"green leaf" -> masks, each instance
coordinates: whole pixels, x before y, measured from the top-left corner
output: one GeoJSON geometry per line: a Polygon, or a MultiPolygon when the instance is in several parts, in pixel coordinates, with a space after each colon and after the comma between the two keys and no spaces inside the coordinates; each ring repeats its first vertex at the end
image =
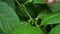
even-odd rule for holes
{"type": "Polygon", "coordinates": [[[0,34],[5,34],[7,33],[1,32],[0,34]]]}
{"type": "Polygon", "coordinates": [[[20,27],[24,26],[28,24],[28,22],[24,21],[20,21],[20,27]]]}
{"type": "Polygon", "coordinates": [[[4,31],[1,30],[1,26],[0,29],[0,33],[4,31]]]}
{"type": "Polygon", "coordinates": [[[49,33],[50,34],[60,34],[60,25],[58,25],[52,29],[49,33]]]}
{"type": "Polygon", "coordinates": [[[34,0],[25,0],[27,1],[23,4],[27,4],[32,2],[34,0]]]}
{"type": "Polygon", "coordinates": [[[47,15],[46,18],[45,17],[41,23],[41,25],[53,24],[57,24],[60,23],[60,12],[57,11],[57,12],[47,15]]]}
{"type": "Polygon", "coordinates": [[[21,26],[20,25],[20,22],[17,15],[16,14],[14,10],[5,3],[4,2],[0,2],[0,27],[2,31],[3,29],[3,32],[8,33],[9,33],[17,27],[21,26]]]}
{"type": "Polygon", "coordinates": [[[12,33],[13,34],[42,34],[44,33],[40,30],[42,29],[38,29],[40,28],[30,26],[30,24],[27,24],[27,25],[20,27],[16,28],[12,33]]]}
{"type": "Polygon", "coordinates": [[[40,3],[44,4],[46,0],[34,0],[34,3],[40,3]]]}
{"type": "Polygon", "coordinates": [[[15,4],[14,0],[0,0],[4,2],[5,2],[11,7],[15,10],[15,4]]]}
{"type": "Polygon", "coordinates": [[[51,8],[51,9],[53,12],[60,11],[60,2],[56,2],[52,4],[48,4],[51,8]]]}
{"type": "Polygon", "coordinates": [[[46,10],[43,11],[41,11],[38,15],[37,17],[41,19],[47,18],[46,17],[47,15],[51,13],[46,10]]]}

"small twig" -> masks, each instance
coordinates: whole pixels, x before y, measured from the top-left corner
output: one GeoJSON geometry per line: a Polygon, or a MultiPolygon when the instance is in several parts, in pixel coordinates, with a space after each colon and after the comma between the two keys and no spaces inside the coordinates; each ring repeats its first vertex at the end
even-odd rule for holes
{"type": "Polygon", "coordinates": [[[29,17],[29,18],[33,19],[32,18],[26,9],[25,5],[21,5],[17,0],[15,0],[20,7],[24,7],[22,9],[29,17]]]}

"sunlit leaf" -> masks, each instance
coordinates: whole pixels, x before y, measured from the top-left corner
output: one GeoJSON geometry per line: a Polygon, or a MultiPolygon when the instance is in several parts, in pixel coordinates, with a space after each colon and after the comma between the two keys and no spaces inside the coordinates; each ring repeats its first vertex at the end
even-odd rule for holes
{"type": "Polygon", "coordinates": [[[30,24],[27,24],[27,25],[20,27],[19,27],[12,32],[12,34],[45,34],[40,30],[42,29],[38,29],[40,28],[30,26],[30,24]]]}
{"type": "Polygon", "coordinates": [[[47,17],[43,19],[43,22],[42,20],[41,25],[53,24],[57,24],[60,23],[60,12],[57,11],[57,12],[47,15],[47,17]]]}
{"type": "Polygon", "coordinates": [[[34,0],[34,3],[43,3],[41,4],[45,3],[46,0],[34,0]]]}
{"type": "Polygon", "coordinates": [[[37,17],[43,20],[45,18],[46,18],[47,15],[51,13],[46,10],[43,11],[41,11],[38,15],[37,17]]]}
{"type": "Polygon", "coordinates": [[[49,33],[50,34],[60,34],[60,25],[58,25],[52,29],[49,33]]]}

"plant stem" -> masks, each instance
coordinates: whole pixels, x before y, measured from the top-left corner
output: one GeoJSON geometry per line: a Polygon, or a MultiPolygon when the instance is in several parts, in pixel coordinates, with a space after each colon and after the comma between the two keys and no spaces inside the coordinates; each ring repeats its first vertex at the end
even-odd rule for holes
{"type": "Polygon", "coordinates": [[[37,28],[40,29],[40,26],[36,24],[38,23],[36,21],[35,23],[37,28]]]}
{"type": "MultiPolygon", "coordinates": [[[[18,4],[20,7],[24,7],[22,9],[29,17],[33,22],[33,19],[27,11],[25,5],[24,4],[20,4],[17,0],[15,0],[18,4]]],[[[40,27],[37,25],[38,18],[36,18],[36,22],[35,23],[38,28],[40,27]]]]}
{"type": "Polygon", "coordinates": [[[20,7],[24,7],[23,8],[22,10],[29,16],[29,18],[33,19],[32,18],[28,12],[27,11],[25,5],[20,4],[17,0],[15,0],[20,7]]]}

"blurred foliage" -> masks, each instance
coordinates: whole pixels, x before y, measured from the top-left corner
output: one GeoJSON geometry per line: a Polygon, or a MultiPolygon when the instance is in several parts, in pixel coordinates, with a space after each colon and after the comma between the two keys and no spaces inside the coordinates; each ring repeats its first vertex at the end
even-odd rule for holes
{"type": "Polygon", "coordinates": [[[46,0],[0,0],[0,34],[60,34],[60,30],[59,32],[60,28],[59,25],[60,27],[60,2],[57,2],[50,4],[47,3],[46,0]]]}

